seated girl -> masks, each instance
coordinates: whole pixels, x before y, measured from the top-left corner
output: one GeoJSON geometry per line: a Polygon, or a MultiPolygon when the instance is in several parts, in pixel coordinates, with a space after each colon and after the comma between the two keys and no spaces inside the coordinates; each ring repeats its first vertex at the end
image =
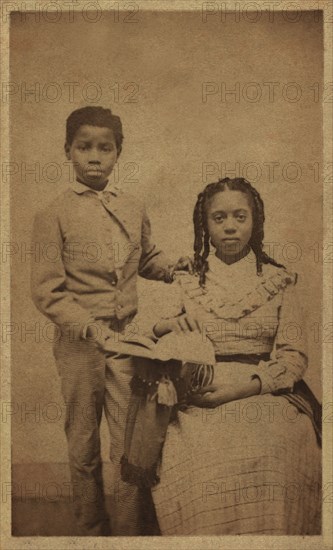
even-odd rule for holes
{"type": "Polygon", "coordinates": [[[247,180],[226,178],[208,185],[199,195],[194,212],[194,275],[182,273],[172,286],[178,290],[179,310],[155,323],[154,332],[158,338],[172,331],[199,331],[203,340],[209,338],[214,345],[216,365],[173,364],[165,365],[165,373],[158,381],[163,364],[147,370],[145,380],[140,374],[133,380],[132,417],[132,428],[127,431],[126,454],[123,458],[123,477],[127,482],[151,487],[159,527],[162,535],[234,535],[238,534],[307,535],[320,533],[320,497],[321,457],[319,444],[320,432],[320,406],[302,379],[307,367],[307,357],[302,319],[295,294],[296,275],[289,272],[263,251],[264,223],[264,207],[260,195],[247,180]],[[175,386],[179,403],[175,405],[165,395],[166,383],[175,386]],[[145,415],[145,431],[139,414],[138,398],[145,415]],[[160,385],[165,389],[159,393],[155,388],[160,385]]]}

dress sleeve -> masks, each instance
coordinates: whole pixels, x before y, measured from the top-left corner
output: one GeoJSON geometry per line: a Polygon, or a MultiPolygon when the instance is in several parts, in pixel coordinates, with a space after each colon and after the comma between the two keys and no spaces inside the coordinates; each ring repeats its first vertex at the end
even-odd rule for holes
{"type": "Polygon", "coordinates": [[[279,323],[274,345],[274,348],[269,361],[261,361],[258,366],[256,375],[260,378],[261,384],[261,394],[267,393],[287,391],[292,391],[295,383],[302,379],[307,368],[307,353],[305,332],[302,320],[302,317],[294,285],[291,285],[285,288],[282,298],[282,302],[279,308],[279,323]]]}

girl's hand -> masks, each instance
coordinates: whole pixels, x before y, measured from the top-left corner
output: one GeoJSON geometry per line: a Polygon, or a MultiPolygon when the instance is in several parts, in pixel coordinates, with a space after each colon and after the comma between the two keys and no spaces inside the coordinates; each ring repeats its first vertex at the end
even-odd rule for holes
{"type": "Polygon", "coordinates": [[[154,328],[154,332],[157,337],[160,337],[170,332],[175,332],[179,334],[183,333],[187,333],[196,331],[201,332],[200,322],[192,316],[186,313],[179,316],[168,319],[162,320],[157,323],[154,328]]]}
{"type": "Polygon", "coordinates": [[[240,399],[239,393],[236,388],[226,383],[223,387],[214,385],[206,386],[198,390],[189,397],[189,403],[198,407],[207,408],[214,408],[219,406],[230,401],[240,399]]]}
{"type": "Polygon", "coordinates": [[[233,382],[231,383],[226,383],[221,386],[211,385],[201,388],[190,396],[188,401],[189,403],[199,407],[210,408],[214,408],[228,402],[241,399],[259,394],[261,387],[260,379],[257,376],[240,385],[233,382]]]}

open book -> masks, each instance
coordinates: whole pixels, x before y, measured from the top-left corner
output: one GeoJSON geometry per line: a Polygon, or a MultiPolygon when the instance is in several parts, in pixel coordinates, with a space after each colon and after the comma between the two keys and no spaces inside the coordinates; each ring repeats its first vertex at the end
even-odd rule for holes
{"type": "Polygon", "coordinates": [[[190,332],[186,334],[178,334],[171,332],[160,338],[157,343],[146,337],[141,335],[136,335],[115,341],[112,339],[107,340],[106,347],[107,351],[163,361],[176,360],[186,362],[209,364],[215,364],[215,354],[213,345],[209,339],[198,332],[190,332]]]}

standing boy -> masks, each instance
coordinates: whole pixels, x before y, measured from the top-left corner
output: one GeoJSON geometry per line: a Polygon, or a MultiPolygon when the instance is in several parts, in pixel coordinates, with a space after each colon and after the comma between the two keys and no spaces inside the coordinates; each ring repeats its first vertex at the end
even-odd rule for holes
{"type": "MultiPolygon", "coordinates": [[[[94,106],[76,110],[67,118],[65,151],[68,160],[72,160],[77,180],[71,183],[69,188],[35,217],[33,239],[40,253],[32,265],[32,295],[36,307],[59,327],[61,336],[55,343],[54,352],[66,407],[65,429],[68,443],[70,469],[75,498],[75,510],[81,535],[109,535],[108,517],[105,512],[99,430],[103,408],[107,418],[111,440],[111,458],[117,465],[123,452],[124,424],[130,391],[129,382],[133,374],[132,357],[115,355],[107,361],[103,352],[106,339],[122,333],[134,317],[137,309],[137,276],[171,282],[172,268],[165,257],[151,241],[150,223],[141,202],[111,186],[108,179],[121,152],[123,138],[121,120],[108,109],[94,106]],[[50,261],[44,252],[50,244],[57,247],[57,256],[50,261]]],[[[140,518],[132,517],[130,526],[125,514],[138,509],[136,488],[124,488],[116,473],[117,496],[112,510],[113,522],[113,534],[138,534],[140,518]]],[[[177,268],[184,267],[184,261],[179,260],[177,268]]]]}

